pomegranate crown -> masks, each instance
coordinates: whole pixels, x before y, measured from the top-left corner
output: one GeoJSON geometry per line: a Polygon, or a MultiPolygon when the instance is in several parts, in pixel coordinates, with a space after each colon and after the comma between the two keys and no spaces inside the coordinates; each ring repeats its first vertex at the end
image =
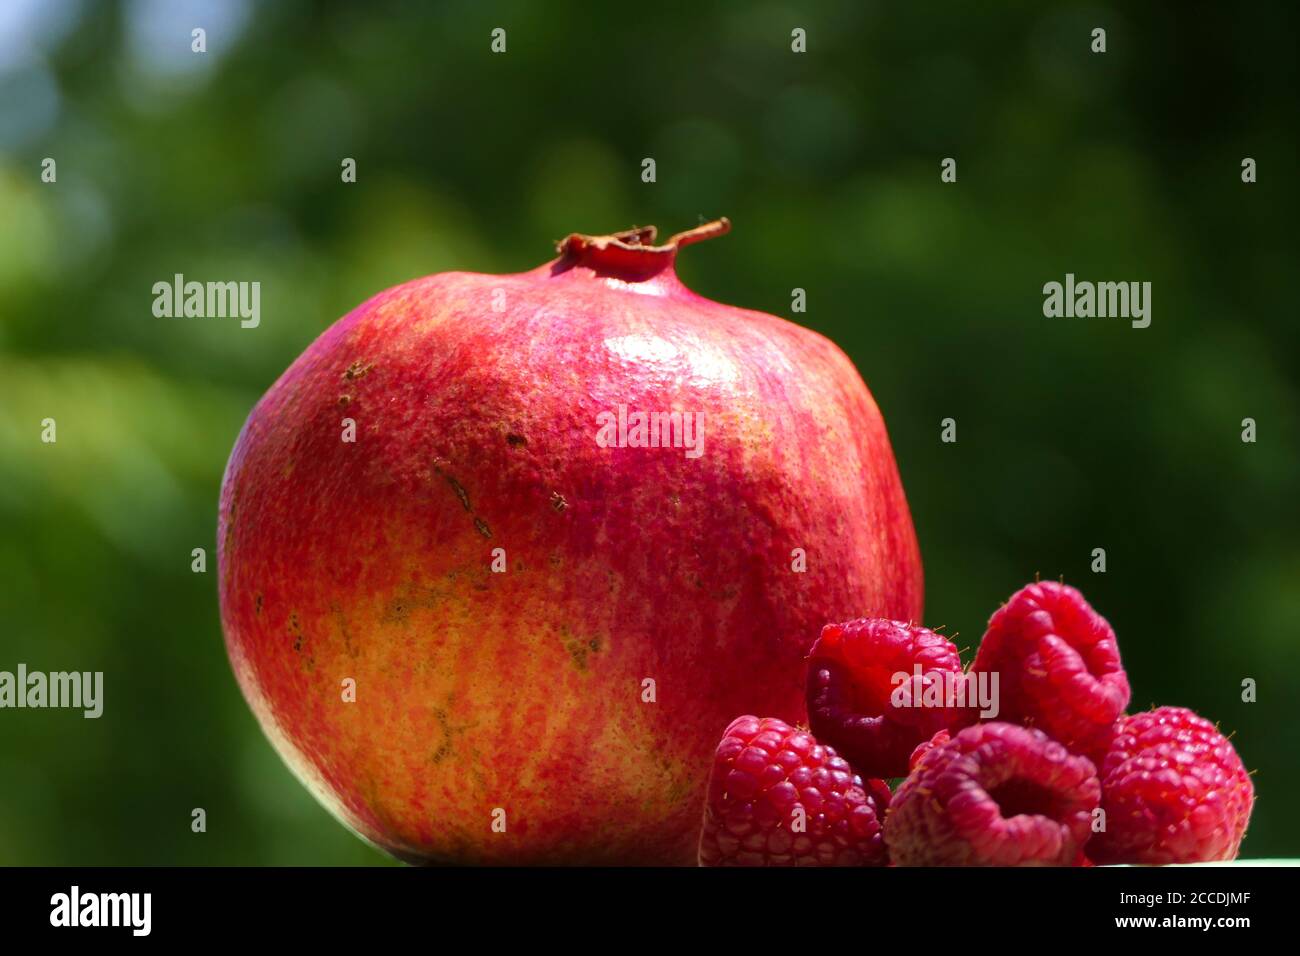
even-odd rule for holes
{"type": "Polygon", "coordinates": [[[653,245],[659,230],[653,225],[638,227],[608,235],[589,235],[573,233],[557,243],[558,258],[552,271],[559,272],[581,264],[598,273],[633,279],[648,278],[672,266],[677,252],[683,246],[725,235],[732,228],[729,218],[723,217],[673,235],[663,245],[653,245]]]}

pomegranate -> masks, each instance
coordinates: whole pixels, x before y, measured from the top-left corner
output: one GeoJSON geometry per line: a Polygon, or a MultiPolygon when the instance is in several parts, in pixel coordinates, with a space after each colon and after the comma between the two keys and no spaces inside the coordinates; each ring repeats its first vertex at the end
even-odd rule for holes
{"type": "Polygon", "coordinates": [[[330,811],[365,839],[410,862],[691,864],[715,741],[737,714],[757,713],[792,722],[804,720],[804,657],[824,623],[867,615],[920,620],[923,578],[913,527],[882,417],[850,360],[826,338],[779,318],[706,300],[683,287],[673,266],[679,248],[729,229],[722,219],[655,245],[653,227],[607,236],[569,235],[554,261],[515,276],[441,273],[383,291],[332,325],[289,368],[253,409],[233,449],[222,487],[218,532],[222,623],[235,676],[264,731],[295,774],[330,811]]]}

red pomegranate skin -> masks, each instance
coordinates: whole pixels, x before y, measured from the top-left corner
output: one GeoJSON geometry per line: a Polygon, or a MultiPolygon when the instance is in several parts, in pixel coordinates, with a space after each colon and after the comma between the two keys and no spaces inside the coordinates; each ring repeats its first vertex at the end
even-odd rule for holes
{"type": "Polygon", "coordinates": [[[863,616],[920,620],[923,576],[914,530],[882,417],[851,361],[824,337],[771,315],[718,304],[686,290],[672,266],[678,247],[726,230],[723,220],[651,247],[652,230],[564,240],[557,260],[520,275],[442,273],[383,291],[336,322],[293,363],[254,408],[235,444],[222,486],[218,533],[221,618],[234,674],[264,731],[295,774],[334,815],[363,837],[407,862],[486,864],[692,864],[713,746],[728,722],[744,712],[803,722],[804,656],[825,622],[863,616]],[[627,409],[703,413],[703,453],[689,458],[683,448],[600,447],[597,415],[627,409]],[[495,548],[504,548],[505,573],[492,571],[495,548]],[[796,547],[806,553],[806,572],[792,570],[796,547]],[[355,442],[344,441],[344,418],[355,420],[355,442]]]}

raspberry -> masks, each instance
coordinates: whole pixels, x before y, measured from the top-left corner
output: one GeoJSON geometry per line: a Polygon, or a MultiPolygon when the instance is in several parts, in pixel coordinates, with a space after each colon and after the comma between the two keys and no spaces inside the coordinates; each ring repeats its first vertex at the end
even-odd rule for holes
{"type": "Polygon", "coordinates": [[[998,674],[1000,705],[998,719],[1040,728],[1072,750],[1099,762],[1110,742],[1114,725],[1128,704],[1131,689],[1120,659],[1116,636],[1107,621],[1093,610],[1077,589],[1053,582],[1031,584],[1017,592],[992,616],[971,668],[974,673],[998,674]]]}
{"type": "Polygon", "coordinates": [[[717,749],[711,774],[699,848],[701,866],[830,866],[885,865],[887,861],[881,822],[889,802],[889,789],[881,780],[862,781],[833,749],[818,744],[811,734],[793,727],[778,719],[743,716],[730,723],[717,749]]]}
{"type": "Polygon", "coordinates": [[[1090,858],[1099,863],[1133,863],[1160,864],[1226,860],[1236,858],[1255,801],[1253,784],[1232,744],[1208,721],[1185,708],[1163,707],[1124,718],[1101,767],[1106,830],[1094,836],[1086,849],[1090,858]]]}
{"type": "Polygon", "coordinates": [[[965,709],[950,705],[945,692],[958,686],[948,678],[964,678],[958,651],[950,641],[923,627],[882,619],[862,619],[826,626],[811,649],[806,693],[811,732],[842,754],[859,774],[883,778],[906,775],[910,753],[939,730],[968,723],[965,709]],[[919,666],[921,677],[914,677],[919,666]]]}
{"type": "Polygon", "coordinates": [[[1079,860],[1081,848],[1090,835],[1091,815],[1100,800],[1100,787],[1091,761],[1072,754],[1040,731],[1001,722],[986,722],[965,729],[922,754],[913,773],[898,787],[886,820],[885,835],[891,858],[899,866],[956,865],[1068,865],[1079,860]]]}
{"type": "Polygon", "coordinates": [[[914,770],[922,757],[934,747],[947,742],[951,737],[949,730],[945,729],[939,731],[929,740],[923,742],[916,747],[910,757],[908,770],[909,774],[914,770]]]}

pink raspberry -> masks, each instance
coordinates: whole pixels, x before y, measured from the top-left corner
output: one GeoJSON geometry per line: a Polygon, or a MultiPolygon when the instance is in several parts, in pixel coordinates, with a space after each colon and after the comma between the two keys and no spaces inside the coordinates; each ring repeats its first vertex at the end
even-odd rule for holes
{"type": "Polygon", "coordinates": [[[701,866],[836,866],[885,865],[887,861],[881,822],[891,796],[883,780],[862,781],[833,749],[818,744],[812,735],[773,718],[740,717],[730,724],[717,748],[710,778],[698,857],[701,866]]]}
{"type": "Polygon", "coordinates": [[[948,694],[964,676],[958,651],[951,642],[924,627],[883,619],[862,619],[826,626],[810,651],[807,685],[808,714],[812,733],[843,755],[858,773],[876,777],[905,776],[911,751],[938,731],[970,722],[966,708],[951,706],[948,694]]]}
{"type": "Polygon", "coordinates": [[[1109,745],[1115,724],[1130,700],[1130,687],[1120,659],[1116,636],[1107,621],[1093,610],[1077,589],[1053,582],[1039,582],[1019,590],[992,616],[971,668],[974,673],[998,674],[1000,711],[997,719],[1039,728],[1074,751],[1099,761],[1109,745]]]}
{"type": "Polygon", "coordinates": [[[1099,863],[1131,863],[1160,864],[1228,860],[1236,857],[1253,808],[1254,792],[1252,781],[1231,743],[1208,721],[1185,708],[1163,707],[1123,718],[1102,766],[1103,807],[1105,811],[1105,830],[1095,835],[1086,848],[1090,858],[1099,863]]]}
{"type": "Polygon", "coordinates": [[[885,835],[891,858],[898,866],[970,865],[1017,866],[1042,865],[1066,866],[1081,860],[1081,848],[1090,835],[1092,814],[1100,800],[1100,787],[1091,761],[1072,754],[1040,731],[1001,722],[987,722],[966,728],[945,742],[938,742],[920,756],[916,768],[896,791],[886,820],[885,835]]]}
{"type": "Polygon", "coordinates": [[[947,742],[952,737],[949,730],[945,729],[939,731],[929,740],[923,742],[916,747],[910,756],[908,770],[909,774],[914,770],[922,757],[933,748],[947,742]]]}

